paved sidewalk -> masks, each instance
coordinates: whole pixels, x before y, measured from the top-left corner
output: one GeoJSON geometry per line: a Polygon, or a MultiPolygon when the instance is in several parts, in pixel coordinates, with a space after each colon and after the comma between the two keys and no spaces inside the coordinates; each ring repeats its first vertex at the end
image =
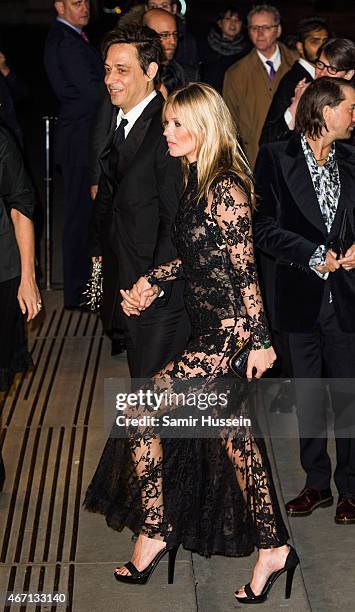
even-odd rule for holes
{"type": "MultiPolygon", "coordinates": [[[[66,610],[73,612],[223,612],[241,607],[233,596],[234,589],[249,580],[255,557],[239,558],[214,557],[207,559],[179,549],[174,585],[167,585],[167,561],[161,562],[150,582],[143,587],[118,584],[111,574],[116,564],[129,560],[132,544],[129,531],[119,534],[107,528],[103,516],[84,512],[81,506],[84,493],[99,459],[106,437],[103,431],[103,378],[113,376],[128,376],[125,356],[111,358],[109,342],[102,335],[100,322],[92,315],[62,311],[60,292],[44,294],[45,310],[40,321],[31,325],[30,341],[36,368],[24,377],[19,376],[13,391],[1,405],[3,430],[1,440],[7,473],[4,491],[0,496],[0,592],[65,592],[71,600],[61,609],[50,605],[0,605],[4,612],[35,610],[66,610]]],[[[294,519],[288,523],[292,539],[301,559],[301,567],[296,570],[292,599],[284,600],[285,577],[278,580],[262,610],[277,610],[329,612],[354,610],[355,586],[355,526],[335,525],[333,518],[335,507],[317,510],[311,517],[294,519]]],[[[298,459],[297,440],[273,440],[271,459],[277,459],[274,474],[281,499],[288,499],[303,487],[303,478],[298,459]]],[[[334,457],[334,444],[330,451],[334,457]]]]}

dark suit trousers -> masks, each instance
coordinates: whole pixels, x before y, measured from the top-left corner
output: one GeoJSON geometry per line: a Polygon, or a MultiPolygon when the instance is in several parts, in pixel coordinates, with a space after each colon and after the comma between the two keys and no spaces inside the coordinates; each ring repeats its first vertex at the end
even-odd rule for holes
{"type": "Polygon", "coordinates": [[[310,333],[289,333],[289,347],[293,374],[295,381],[300,440],[300,453],[302,466],[307,475],[306,486],[319,490],[330,487],[331,465],[327,449],[327,407],[331,402],[334,414],[334,430],[336,442],[336,466],[334,478],[339,494],[355,494],[355,447],[354,430],[355,412],[354,399],[344,402],[344,383],[335,379],[333,383],[330,379],[355,378],[355,334],[343,332],[340,328],[335,315],[333,304],[329,302],[329,291],[327,283],[322,305],[315,330],[310,333]],[[325,376],[329,384],[321,380],[325,376]],[[296,379],[319,379],[317,380],[298,380],[296,379]]]}
{"type": "Polygon", "coordinates": [[[138,328],[135,340],[130,336],[126,337],[127,356],[130,373],[132,378],[145,378],[150,377],[156,373],[177,355],[184,351],[190,335],[190,323],[184,307],[178,305],[175,307],[158,307],[146,312],[146,316],[142,315],[138,323],[138,328]]]}
{"type": "Polygon", "coordinates": [[[89,167],[79,166],[61,166],[64,183],[64,217],[63,238],[62,242],[63,250],[64,301],[64,306],[79,306],[83,301],[82,294],[90,275],[91,265],[88,250],[88,229],[92,208],[92,202],[89,191],[89,167]]]}

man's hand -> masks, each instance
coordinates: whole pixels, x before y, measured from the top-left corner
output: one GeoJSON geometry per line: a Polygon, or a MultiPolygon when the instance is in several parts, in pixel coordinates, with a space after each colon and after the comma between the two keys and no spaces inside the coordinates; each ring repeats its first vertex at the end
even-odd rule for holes
{"type": "Polygon", "coordinates": [[[123,310],[127,316],[131,316],[132,314],[139,316],[141,312],[149,307],[158,296],[160,292],[158,285],[150,285],[150,284],[145,277],[141,277],[133,286],[131,290],[120,290],[123,300],[121,304],[123,310]]]}
{"type": "Polygon", "coordinates": [[[1,51],[0,54],[0,71],[3,76],[6,77],[9,75],[10,71],[10,70],[6,62],[6,58],[4,54],[1,51]]]}
{"type": "Polygon", "coordinates": [[[296,86],[293,99],[294,100],[298,102],[302,96],[304,92],[308,87],[310,83],[306,81],[306,78],[301,79],[296,86]]]}
{"type": "Polygon", "coordinates": [[[346,271],[349,271],[355,268],[355,244],[354,244],[346,251],[345,256],[339,259],[338,262],[346,271]]]}
{"type": "Polygon", "coordinates": [[[137,300],[137,298],[133,290],[120,290],[121,295],[123,299],[122,298],[121,306],[125,314],[129,317],[132,315],[140,316],[141,312],[138,308],[139,300],[139,296],[137,300]]]}
{"type": "Polygon", "coordinates": [[[90,188],[90,195],[92,200],[95,200],[96,197],[98,192],[98,185],[91,185],[90,188]]]}
{"type": "Polygon", "coordinates": [[[298,105],[300,99],[305,91],[309,85],[309,84],[304,77],[296,86],[295,90],[294,95],[291,99],[291,104],[287,109],[290,113],[292,117],[291,124],[290,122],[289,127],[292,131],[295,126],[295,118],[298,105]]]}
{"type": "Polygon", "coordinates": [[[340,260],[337,260],[337,256],[335,252],[331,250],[327,250],[326,256],[325,265],[316,267],[315,269],[320,273],[333,272],[339,269],[340,267],[340,260]]]}

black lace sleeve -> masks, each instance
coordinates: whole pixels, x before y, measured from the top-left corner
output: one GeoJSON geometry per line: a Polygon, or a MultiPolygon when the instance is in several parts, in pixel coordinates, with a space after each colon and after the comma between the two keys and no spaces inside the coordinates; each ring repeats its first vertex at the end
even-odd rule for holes
{"type": "Polygon", "coordinates": [[[270,338],[259,287],[253,246],[251,206],[248,197],[243,189],[238,183],[237,178],[227,177],[218,181],[213,188],[211,211],[219,227],[228,250],[231,263],[239,280],[241,293],[247,313],[251,333],[253,349],[260,349],[265,342],[270,342],[270,338]]]}
{"type": "Polygon", "coordinates": [[[169,262],[160,265],[154,269],[150,270],[146,276],[149,283],[153,285],[155,284],[159,284],[162,282],[176,280],[184,277],[181,259],[177,258],[169,262]]]}

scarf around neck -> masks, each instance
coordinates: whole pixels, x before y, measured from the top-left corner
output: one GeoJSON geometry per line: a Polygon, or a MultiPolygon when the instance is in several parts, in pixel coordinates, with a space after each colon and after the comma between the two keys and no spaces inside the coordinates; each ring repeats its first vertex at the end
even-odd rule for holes
{"type": "Polygon", "coordinates": [[[242,31],[237,35],[233,41],[228,40],[223,38],[221,32],[215,28],[212,28],[209,33],[207,39],[210,46],[213,50],[221,54],[226,56],[231,55],[235,55],[240,53],[244,50],[246,45],[242,31]]]}

